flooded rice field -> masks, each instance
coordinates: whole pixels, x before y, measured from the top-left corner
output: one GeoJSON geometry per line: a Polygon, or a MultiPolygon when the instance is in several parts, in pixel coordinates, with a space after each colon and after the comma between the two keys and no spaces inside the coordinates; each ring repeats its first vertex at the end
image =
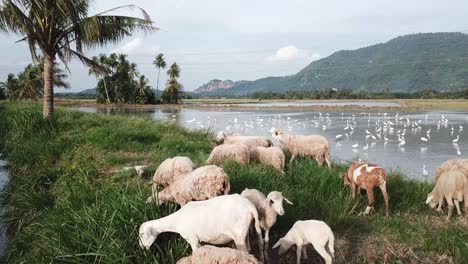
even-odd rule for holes
{"type": "Polygon", "coordinates": [[[465,132],[468,127],[468,111],[464,110],[416,111],[349,111],[312,111],[297,109],[230,109],[226,108],[216,109],[177,109],[173,108],[165,109],[158,108],[148,109],[108,108],[80,107],[75,109],[88,112],[98,112],[111,115],[115,114],[148,116],[154,119],[171,121],[190,129],[207,129],[215,133],[219,131],[238,132],[248,135],[270,135],[271,127],[280,128],[291,134],[320,134],[328,138],[331,145],[332,158],[336,162],[352,161],[361,159],[376,163],[394,171],[400,171],[409,177],[424,180],[432,180],[436,169],[440,164],[449,159],[466,157],[468,150],[468,137],[465,132]]]}

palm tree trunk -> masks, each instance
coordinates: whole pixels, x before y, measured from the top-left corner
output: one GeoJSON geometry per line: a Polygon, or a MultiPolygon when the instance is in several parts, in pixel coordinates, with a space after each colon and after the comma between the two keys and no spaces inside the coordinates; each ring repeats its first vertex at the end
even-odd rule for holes
{"type": "Polygon", "coordinates": [[[158,89],[159,85],[160,71],[161,68],[157,68],[159,69],[158,72],[157,84],[156,93],[156,98],[158,95],[158,89]]]}
{"type": "Polygon", "coordinates": [[[104,86],[105,90],[108,103],[110,103],[110,100],[106,84],[105,77],[107,76],[104,76],[103,79],[104,86]]]}
{"type": "Polygon", "coordinates": [[[54,111],[54,105],[53,82],[53,72],[54,58],[53,56],[45,55],[44,58],[44,73],[43,71],[44,79],[44,85],[43,108],[43,118],[50,121],[53,117],[54,111]]]}

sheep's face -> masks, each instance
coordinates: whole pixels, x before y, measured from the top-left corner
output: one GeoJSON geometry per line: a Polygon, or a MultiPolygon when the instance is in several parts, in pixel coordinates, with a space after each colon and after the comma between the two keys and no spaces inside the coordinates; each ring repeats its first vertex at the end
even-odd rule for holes
{"type": "Polygon", "coordinates": [[[158,235],[158,233],[146,223],[144,223],[140,226],[139,233],[139,244],[142,249],[150,250],[149,249],[150,247],[156,239],[158,235]]]}
{"type": "Polygon", "coordinates": [[[431,192],[430,195],[429,193],[426,200],[426,204],[427,204],[433,209],[435,209],[437,207],[438,203],[434,198],[431,192]]]}
{"type": "Polygon", "coordinates": [[[278,254],[281,255],[288,251],[291,246],[295,244],[294,243],[285,239],[286,238],[280,238],[277,242],[273,247],[273,249],[279,247],[279,249],[278,254]]]}
{"type": "Polygon", "coordinates": [[[272,132],[272,137],[276,139],[281,141],[282,137],[284,134],[284,132],[282,130],[278,129],[274,129],[273,134],[272,132]]]}
{"type": "Polygon", "coordinates": [[[292,204],[287,198],[283,197],[282,193],[280,192],[274,191],[270,193],[269,193],[266,200],[266,201],[270,207],[271,206],[276,213],[281,216],[284,215],[285,212],[283,206],[283,201],[284,199],[287,203],[292,204]]]}
{"type": "Polygon", "coordinates": [[[216,139],[219,143],[220,142],[224,140],[226,136],[226,134],[222,131],[221,131],[217,134],[216,139]]]}

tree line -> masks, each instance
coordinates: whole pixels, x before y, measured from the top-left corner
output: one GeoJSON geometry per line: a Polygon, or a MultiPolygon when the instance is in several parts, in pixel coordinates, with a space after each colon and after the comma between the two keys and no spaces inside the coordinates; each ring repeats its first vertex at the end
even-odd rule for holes
{"type": "Polygon", "coordinates": [[[269,92],[257,92],[246,95],[248,98],[259,99],[314,99],[318,100],[323,99],[462,99],[460,98],[468,99],[468,88],[460,91],[446,92],[442,92],[432,89],[427,89],[411,93],[386,91],[378,92],[369,92],[364,90],[356,91],[349,89],[326,89],[322,91],[320,90],[294,91],[289,91],[285,93],[269,92]]]}

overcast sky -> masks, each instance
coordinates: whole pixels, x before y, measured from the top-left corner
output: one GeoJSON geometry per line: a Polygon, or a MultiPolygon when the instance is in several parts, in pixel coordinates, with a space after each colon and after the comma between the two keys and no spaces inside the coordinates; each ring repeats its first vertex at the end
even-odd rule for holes
{"type": "MultiPolygon", "coordinates": [[[[152,86],[156,87],[156,70],[152,64],[155,55],[160,52],[164,54],[169,65],[176,61],[181,67],[181,82],[187,90],[192,90],[212,79],[252,80],[269,76],[280,76],[294,74],[312,61],[325,57],[338,50],[357,48],[387,41],[400,35],[423,32],[450,32],[457,31],[468,32],[468,0],[355,0],[351,1],[337,0],[286,0],[99,0],[95,0],[91,14],[116,6],[134,4],[144,8],[161,30],[151,35],[137,34],[124,40],[118,45],[110,45],[98,50],[87,50],[86,55],[91,56],[101,53],[120,52],[128,54],[131,61],[137,63],[139,71],[148,77],[152,86]]],[[[2,35],[0,39],[0,80],[4,80],[9,72],[18,73],[31,61],[26,43],[14,43],[19,37],[2,35]]],[[[78,91],[94,87],[97,81],[88,75],[87,68],[77,61],[70,62],[72,91],[78,91]]],[[[131,14],[138,15],[137,10],[132,10],[131,14]]],[[[166,81],[164,72],[161,85],[166,81]]]]}

